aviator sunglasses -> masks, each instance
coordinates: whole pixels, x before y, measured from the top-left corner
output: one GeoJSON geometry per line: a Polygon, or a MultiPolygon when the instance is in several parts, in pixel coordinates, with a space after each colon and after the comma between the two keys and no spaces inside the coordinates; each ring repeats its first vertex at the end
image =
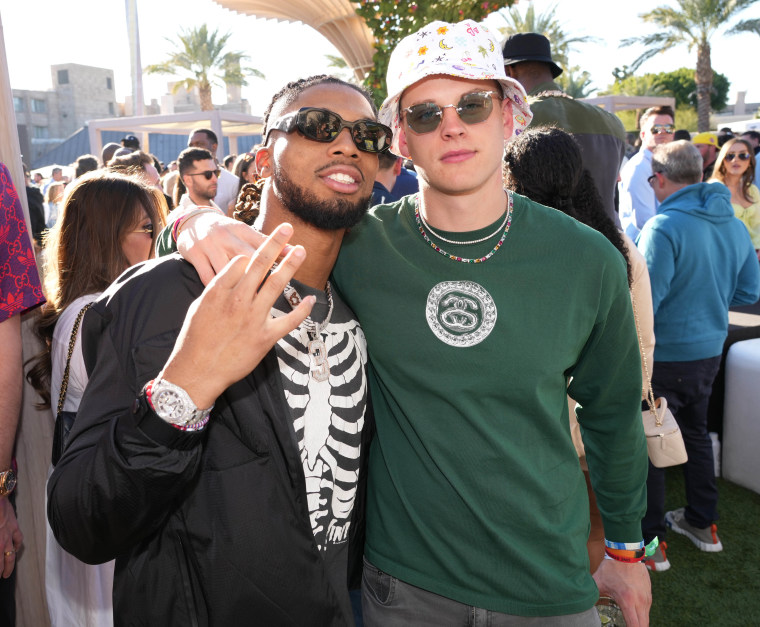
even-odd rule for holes
{"type": "Polygon", "coordinates": [[[673,134],[675,131],[675,126],[670,124],[654,124],[652,127],[651,132],[653,135],[662,134],[673,134]]]}
{"type": "Polygon", "coordinates": [[[736,158],[742,161],[746,161],[749,160],[750,156],[748,152],[742,152],[740,153],[726,153],[724,159],[729,162],[732,162],[736,158]]]}
{"type": "Polygon", "coordinates": [[[500,98],[494,91],[483,91],[481,92],[471,92],[463,95],[457,104],[451,104],[443,106],[430,102],[422,103],[403,109],[409,128],[416,133],[423,134],[435,131],[441,123],[444,109],[449,108],[454,108],[462,121],[469,125],[481,123],[488,119],[493,108],[493,97],[500,98]]]}
{"type": "Polygon", "coordinates": [[[309,140],[326,143],[334,141],[345,127],[350,130],[352,139],[357,148],[367,153],[380,153],[389,149],[392,139],[392,130],[381,123],[366,119],[349,122],[344,121],[338,114],[326,109],[309,107],[305,107],[296,112],[285,115],[274,122],[268,127],[264,140],[266,145],[270,131],[277,130],[290,133],[296,129],[309,140]]]}
{"type": "Polygon", "coordinates": [[[218,168],[215,170],[209,170],[201,172],[195,173],[187,173],[187,175],[192,176],[203,176],[207,180],[211,180],[212,177],[215,176],[219,178],[221,170],[218,168]]]}

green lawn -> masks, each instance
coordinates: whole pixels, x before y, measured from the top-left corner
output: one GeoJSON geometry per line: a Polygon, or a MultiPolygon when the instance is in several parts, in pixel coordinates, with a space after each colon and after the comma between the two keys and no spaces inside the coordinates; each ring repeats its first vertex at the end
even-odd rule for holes
{"type": "MultiPolygon", "coordinates": [[[[701,552],[688,538],[672,532],[667,533],[668,557],[672,568],[664,573],[651,573],[653,598],[650,620],[651,627],[732,627],[760,625],[760,495],[719,478],[718,483],[720,493],[718,531],[724,550],[718,553],[701,552]]],[[[671,510],[685,505],[681,467],[667,470],[666,509],[671,510]]]]}

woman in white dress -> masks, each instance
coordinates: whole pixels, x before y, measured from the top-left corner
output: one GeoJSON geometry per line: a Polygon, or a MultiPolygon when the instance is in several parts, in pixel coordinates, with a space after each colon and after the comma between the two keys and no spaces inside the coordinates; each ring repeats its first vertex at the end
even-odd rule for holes
{"type": "MultiPolygon", "coordinates": [[[[79,179],[73,184],[61,208],[59,216],[46,241],[45,291],[48,300],[42,309],[36,327],[46,349],[34,359],[28,378],[42,398],[42,405],[51,408],[51,419],[55,420],[56,409],[75,319],[86,304],[95,300],[101,292],[127,268],[152,256],[156,237],[162,227],[165,201],[159,190],[134,179],[117,174],[94,172],[79,179]]],[[[100,627],[113,625],[112,595],[114,564],[86,565],[64,551],[58,544],[48,525],[46,563],[46,590],[52,627],[100,627]]],[[[81,339],[78,332],[71,358],[68,383],[63,410],[76,412],[88,380],[82,354],[81,339]]]]}

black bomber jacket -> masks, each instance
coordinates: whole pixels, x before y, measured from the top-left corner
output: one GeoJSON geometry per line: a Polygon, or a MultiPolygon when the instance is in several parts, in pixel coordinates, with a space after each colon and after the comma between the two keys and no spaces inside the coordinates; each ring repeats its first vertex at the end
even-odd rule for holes
{"type": "MultiPolygon", "coordinates": [[[[115,558],[114,625],[343,626],[347,624],[314,540],[307,510],[305,481],[275,356],[272,350],[249,376],[228,388],[215,404],[208,427],[197,433],[179,431],[159,418],[141,396],[143,386],[157,375],[170,355],[189,306],[204,288],[192,266],[175,255],[131,267],[107,290],[85,316],[82,329],[84,358],[90,378],[67,447],[48,484],[48,516],[57,540],[68,551],[86,563],[101,563],[115,558]]],[[[352,589],[359,586],[364,535],[366,464],[372,421],[368,414],[362,438],[363,463],[350,527],[348,583],[352,589]]]]}

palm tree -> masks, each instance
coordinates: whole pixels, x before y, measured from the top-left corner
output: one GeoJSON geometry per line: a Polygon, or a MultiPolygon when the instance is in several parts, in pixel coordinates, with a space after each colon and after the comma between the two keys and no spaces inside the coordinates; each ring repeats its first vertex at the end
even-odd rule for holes
{"type": "Polygon", "coordinates": [[[760,36],[760,18],[744,20],[736,24],[727,34],[737,34],[745,32],[749,32],[754,33],[760,36]]]}
{"type": "Polygon", "coordinates": [[[566,69],[555,81],[561,88],[563,92],[574,98],[579,99],[589,97],[596,89],[591,86],[591,74],[587,71],[581,71],[580,66],[574,66],[566,69]]]}
{"type": "Polygon", "coordinates": [[[224,49],[231,33],[220,35],[217,29],[209,33],[206,24],[200,27],[184,30],[178,35],[179,43],[175,43],[175,50],[164,62],[147,66],[144,71],[151,74],[166,74],[185,77],[174,85],[173,93],[184,87],[188,92],[197,86],[200,95],[201,111],[213,110],[211,91],[213,85],[218,85],[222,82],[227,84],[244,86],[248,84],[245,77],[250,76],[264,78],[263,74],[254,68],[242,67],[241,62],[250,58],[241,52],[225,52],[224,49]]]}
{"type": "Polygon", "coordinates": [[[594,42],[596,38],[588,36],[578,37],[571,37],[563,30],[560,22],[556,16],[556,5],[550,7],[543,13],[537,15],[532,3],[527,6],[524,17],[518,9],[513,7],[498,12],[507,23],[507,26],[498,28],[505,37],[519,33],[539,33],[547,37],[551,43],[553,60],[564,69],[569,67],[568,56],[571,49],[577,44],[594,42]]]}
{"type": "Polygon", "coordinates": [[[677,8],[662,6],[640,15],[641,19],[658,27],[658,32],[638,38],[627,38],[620,43],[625,46],[639,42],[648,48],[631,66],[634,70],[647,60],[662,52],[681,44],[686,44],[690,50],[697,47],[697,61],[695,79],[697,90],[698,129],[700,132],[709,130],[710,96],[712,89],[711,38],[740,12],[758,0],[676,0],[677,8]]]}

